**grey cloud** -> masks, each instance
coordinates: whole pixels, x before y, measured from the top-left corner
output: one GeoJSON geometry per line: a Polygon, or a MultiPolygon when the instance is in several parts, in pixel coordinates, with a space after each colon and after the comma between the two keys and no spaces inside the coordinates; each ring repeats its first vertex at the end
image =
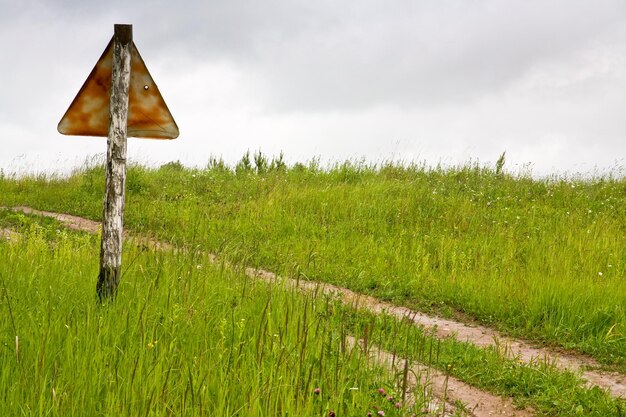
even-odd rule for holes
{"type": "MultiPolygon", "coordinates": [[[[491,0],[484,1],[388,2],[362,0],[343,2],[321,1],[245,1],[176,3],[163,1],[140,3],[113,2],[136,24],[137,43],[165,54],[186,54],[195,59],[231,61],[245,69],[253,80],[263,86],[265,105],[278,111],[322,111],[383,105],[424,106],[471,100],[501,91],[538,63],[569,56],[604,34],[622,25],[626,16],[626,4],[620,1],[526,1],[522,2],[491,0]]],[[[107,14],[108,5],[102,5],[96,10],[82,2],[70,1],[65,3],[75,17],[83,18],[91,12],[107,14]]]]}
{"type": "Polygon", "coordinates": [[[541,61],[559,59],[579,50],[595,39],[623,24],[626,17],[626,2],[607,0],[591,2],[582,0],[534,1],[519,2],[494,0],[480,1],[386,2],[367,0],[341,2],[325,1],[292,1],[126,2],[94,3],[73,0],[62,2],[63,12],[75,23],[95,16],[100,20],[124,18],[135,24],[136,39],[140,48],[175,57],[184,54],[196,60],[227,60],[244,69],[252,80],[263,88],[265,105],[275,111],[322,111],[383,105],[424,106],[471,100],[500,91],[541,61]]]}
{"type": "Polygon", "coordinates": [[[562,8],[535,7],[535,2],[524,2],[525,7],[504,7],[505,2],[491,3],[489,7],[475,7],[472,1],[433,9],[373,16],[344,17],[345,22],[324,33],[305,33],[298,37],[283,39],[275,45],[265,45],[256,67],[266,79],[269,98],[279,109],[316,110],[389,104],[410,106],[429,105],[469,100],[501,90],[520,77],[531,67],[542,61],[558,59],[582,48],[589,42],[624,22],[624,7],[619,5],[614,7],[568,2],[561,3],[562,8]]]}
{"type": "MultiPolygon", "coordinates": [[[[19,154],[57,148],[49,138],[76,148],[75,143],[57,137],[55,126],[111,36],[113,23],[133,23],[136,42],[182,129],[181,140],[159,145],[164,158],[171,158],[175,148],[200,160],[211,153],[239,156],[243,149],[273,146],[301,159],[318,155],[330,159],[347,155],[364,155],[371,159],[395,150],[411,155],[442,156],[496,158],[505,147],[531,161],[567,167],[568,159],[605,161],[624,155],[626,127],[622,113],[626,103],[626,64],[622,55],[626,44],[626,1],[540,0],[516,1],[489,0],[307,1],[129,1],[89,2],[80,0],[19,2],[0,0],[0,49],[14,64],[0,67],[0,79],[4,79],[0,105],[0,140],[10,140],[19,154]],[[588,50],[594,52],[589,60],[582,59],[588,50]],[[569,155],[559,155],[561,148],[569,150],[569,155]]],[[[144,149],[158,149],[152,143],[144,149]]]]}

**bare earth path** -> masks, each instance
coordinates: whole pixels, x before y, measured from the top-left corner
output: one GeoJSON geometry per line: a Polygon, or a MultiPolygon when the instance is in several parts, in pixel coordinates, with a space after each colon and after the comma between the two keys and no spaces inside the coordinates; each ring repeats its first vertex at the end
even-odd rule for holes
{"type": "MultiPolygon", "coordinates": [[[[385,312],[396,317],[412,320],[415,324],[434,331],[439,338],[452,337],[481,347],[496,346],[506,346],[508,353],[527,363],[534,361],[546,360],[561,369],[580,372],[589,385],[594,385],[607,390],[615,397],[626,398],[626,375],[614,372],[586,370],[590,367],[596,367],[600,365],[592,358],[582,355],[566,353],[543,347],[536,347],[525,341],[504,336],[493,329],[477,325],[470,325],[426,314],[403,307],[384,302],[372,297],[356,293],[348,289],[328,284],[308,281],[297,281],[292,279],[279,277],[272,272],[247,267],[245,271],[248,276],[269,281],[281,281],[290,286],[305,290],[315,290],[321,287],[324,292],[338,295],[344,303],[377,313],[385,312]]],[[[54,218],[72,229],[93,232],[98,232],[101,223],[75,216],[36,210],[26,207],[14,207],[12,210],[54,218]]],[[[169,244],[153,241],[149,243],[161,248],[172,248],[169,244]]],[[[214,262],[218,257],[212,256],[214,262]]]]}
{"type": "MultiPolygon", "coordinates": [[[[394,372],[402,373],[406,365],[408,378],[407,391],[419,385],[426,386],[428,391],[437,399],[430,403],[427,411],[436,412],[436,415],[451,416],[458,410],[458,403],[463,404],[466,415],[478,417],[506,416],[513,417],[530,417],[535,414],[529,409],[517,409],[510,398],[499,397],[471,386],[453,377],[445,375],[440,371],[421,364],[409,363],[406,359],[397,357],[389,352],[371,346],[367,349],[369,357],[394,372]]],[[[363,348],[363,341],[358,341],[349,336],[347,340],[348,345],[352,346],[357,343],[363,348]]]]}
{"type": "Polygon", "coordinates": [[[10,229],[6,228],[0,228],[0,239],[11,241],[11,240],[15,240],[19,238],[19,234],[10,229]]]}

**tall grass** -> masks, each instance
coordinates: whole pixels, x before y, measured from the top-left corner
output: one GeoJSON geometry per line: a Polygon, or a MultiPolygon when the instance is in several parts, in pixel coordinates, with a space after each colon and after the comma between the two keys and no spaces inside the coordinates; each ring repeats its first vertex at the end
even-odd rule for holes
{"type": "Polygon", "coordinates": [[[0,415],[74,416],[93,415],[260,415],[362,416],[382,411],[389,416],[423,415],[431,403],[427,379],[409,390],[408,401],[396,409],[408,376],[401,366],[392,374],[363,351],[385,348],[396,355],[426,364],[496,393],[514,397],[517,403],[530,406],[547,415],[619,416],[624,403],[597,389],[585,389],[578,377],[545,364],[525,365],[495,349],[482,349],[452,340],[440,341],[407,322],[387,316],[355,311],[320,293],[301,294],[276,283],[272,285],[251,280],[235,268],[212,264],[203,250],[153,251],[143,246],[125,245],[122,281],[116,302],[103,306],[96,303],[95,286],[99,237],[65,230],[56,221],[0,210],[0,228],[9,227],[17,231],[0,239],[0,364],[0,415]],[[346,341],[348,335],[364,341],[360,349],[346,341]],[[380,387],[396,398],[391,402],[377,392],[380,387]]]}
{"type": "MultiPolygon", "coordinates": [[[[157,169],[135,166],[129,170],[126,223],[129,228],[188,246],[199,245],[216,252],[225,253],[244,262],[296,276],[327,281],[418,308],[490,324],[510,333],[591,354],[605,363],[626,367],[626,234],[626,180],[622,178],[553,178],[540,180],[474,164],[449,168],[387,164],[379,167],[347,162],[322,170],[316,161],[289,167],[259,155],[247,156],[233,169],[215,159],[204,169],[186,169],[176,162],[157,169]]],[[[24,204],[99,218],[101,211],[103,169],[97,165],[63,180],[9,179],[0,180],[0,204],[24,204]]]]}
{"type": "Polygon", "coordinates": [[[330,415],[366,415],[368,411],[384,410],[388,415],[407,416],[421,408],[422,402],[398,409],[376,393],[379,387],[396,390],[396,377],[367,358],[358,347],[348,348],[343,341],[347,331],[341,315],[336,313],[330,300],[314,295],[305,295],[250,281],[241,273],[211,265],[207,257],[196,254],[157,253],[131,247],[125,247],[126,266],[116,302],[104,306],[96,305],[93,285],[97,263],[97,241],[94,237],[30,225],[18,241],[0,243],[0,311],[3,318],[0,322],[1,349],[0,354],[0,416],[110,416],[114,415],[151,416],[245,416],[330,415]]]}

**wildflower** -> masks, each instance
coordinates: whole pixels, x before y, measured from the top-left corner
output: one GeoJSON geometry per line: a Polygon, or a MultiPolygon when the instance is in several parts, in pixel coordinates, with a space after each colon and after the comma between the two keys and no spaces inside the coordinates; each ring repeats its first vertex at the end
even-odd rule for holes
{"type": "Polygon", "coordinates": [[[149,342],[147,346],[149,350],[150,349],[152,349],[157,346],[158,341],[156,340],[149,342]]]}
{"type": "Polygon", "coordinates": [[[378,416],[385,416],[385,412],[383,410],[379,410],[377,413],[378,416]]]}
{"type": "Polygon", "coordinates": [[[367,413],[367,417],[372,417],[373,415],[371,411],[367,413]]]}
{"type": "Polygon", "coordinates": [[[336,417],[336,413],[335,412],[331,410],[330,412],[329,410],[328,417],[336,417]]]}
{"type": "Polygon", "coordinates": [[[601,276],[604,274],[602,272],[598,272],[598,275],[601,276]]]}
{"type": "Polygon", "coordinates": [[[398,409],[400,409],[402,406],[400,402],[396,402],[395,404],[395,408],[398,409]]]}
{"type": "Polygon", "coordinates": [[[315,393],[313,394],[319,395],[321,393],[321,389],[318,387],[316,387],[313,392],[315,393]]]}
{"type": "Polygon", "coordinates": [[[379,388],[378,391],[380,395],[384,396],[386,393],[387,392],[383,389],[385,388],[379,388]]]}
{"type": "Polygon", "coordinates": [[[394,400],[393,396],[388,396],[387,399],[389,402],[394,402],[394,400]]]}

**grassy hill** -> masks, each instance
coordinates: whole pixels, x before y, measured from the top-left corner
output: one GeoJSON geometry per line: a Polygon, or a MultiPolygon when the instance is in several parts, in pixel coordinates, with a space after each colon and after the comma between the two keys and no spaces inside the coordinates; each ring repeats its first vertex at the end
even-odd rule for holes
{"type": "MultiPolygon", "coordinates": [[[[175,162],[154,170],[135,165],[128,171],[125,227],[188,246],[199,245],[217,253],[226,253],[242,262],[290,275],[331,282],[407,305],[491,324],[515,334],[591,354],[607,364],[626,365],[626,179],[555,179],[541,180],[512,176],[476,166],[449,169],[388,165],[379,168],[347,163],[323,171],[314,163],[287,168],[278,160],[269,161],[259,154],[252,163],[246,157],[233,169],[215,160],[205,169],[186,169],[175,162]]],[[[103,167],[91,167],[64,179],[0,179],[0,205],[27,205],[100,219],[104,179],[103,167]]]]}
{"type": "MultiPolygon", "coordinates": [[[[125,227],[190,249],[183,252],[145,250],[129,243],[125,245],[123,275],[117,302],[104,308],[95,303],[98,237],[63,230],[55,221],[0,210],[0,227],[13,229],[21,235],[13,241],[0,240],[0,301],[2,342],[0,384],[6,415],[203,415],[346,415],[362,415],[384,409],[389,416],[418,414],[431,400],[422,393],[417,404],[399,409],[379,397],[378,387],[397,394],[403,377],[370,361],[359,349],[345,349],[344,336],[365,337],[381,347],[442,370],[471,384],[530,405],[544,415],[621,415],[623,404],[597,389],[583,388],[577,376],[540,364],[525,365],[492,349],[481,349],[450,340],[438,341],[415,327],[383,315],[378,317],[341,307],[331,299],[252,282],[240,271],[211,264],[200,247],[239,264],[263,267],[294,278],[328,281],[399,303],[468,321],[481,321],[515,335],[589,353],[613,370],[626,369],[626,180],[610,178],[538,180],[472,165],[450,169],[389,165],[376,167],[347,163],[323,170],[314,162],[287,167],[280,159],[268,160],[259,154],[245,157],[233,168],[213,159],[205,169],[187,169],[174,162],[155,169],[132,165],[128,171],[125,227]]],[[[0,206],[22,205],[100,219],[104,184],[103,166],[79,169],[70,177],[0,178],[0,206]]]]}
{"type": "MultiPolygon", "coordinates": [[[[292,276],[331,282],[410,306],[491,324],[512,334],[589,353],[607,364],[626,365],[626,179],[600,178],[586,180],[558,178],[540,180],[506,174],[475,165],[449,169],[391,165],[376,167],[347,163],[321,170],[315,162],[286,167],[279,158],[269,161],[259,153],[251,160],[247,155],[233,169],[214,159],[206,169],[186,169],[176,162],[154,169],[134,165],[128,171],[125,225],[130,229],[187,246],[199,245],[217,253],[225,253],[243,263],[266,268],[292,276]]],[[[0,205],[28,204],[37,208],[72,213],[97,219],[101,217],[104,174],[102,166],[81,169],[69,178],[0,179],[0,205]]]]}

